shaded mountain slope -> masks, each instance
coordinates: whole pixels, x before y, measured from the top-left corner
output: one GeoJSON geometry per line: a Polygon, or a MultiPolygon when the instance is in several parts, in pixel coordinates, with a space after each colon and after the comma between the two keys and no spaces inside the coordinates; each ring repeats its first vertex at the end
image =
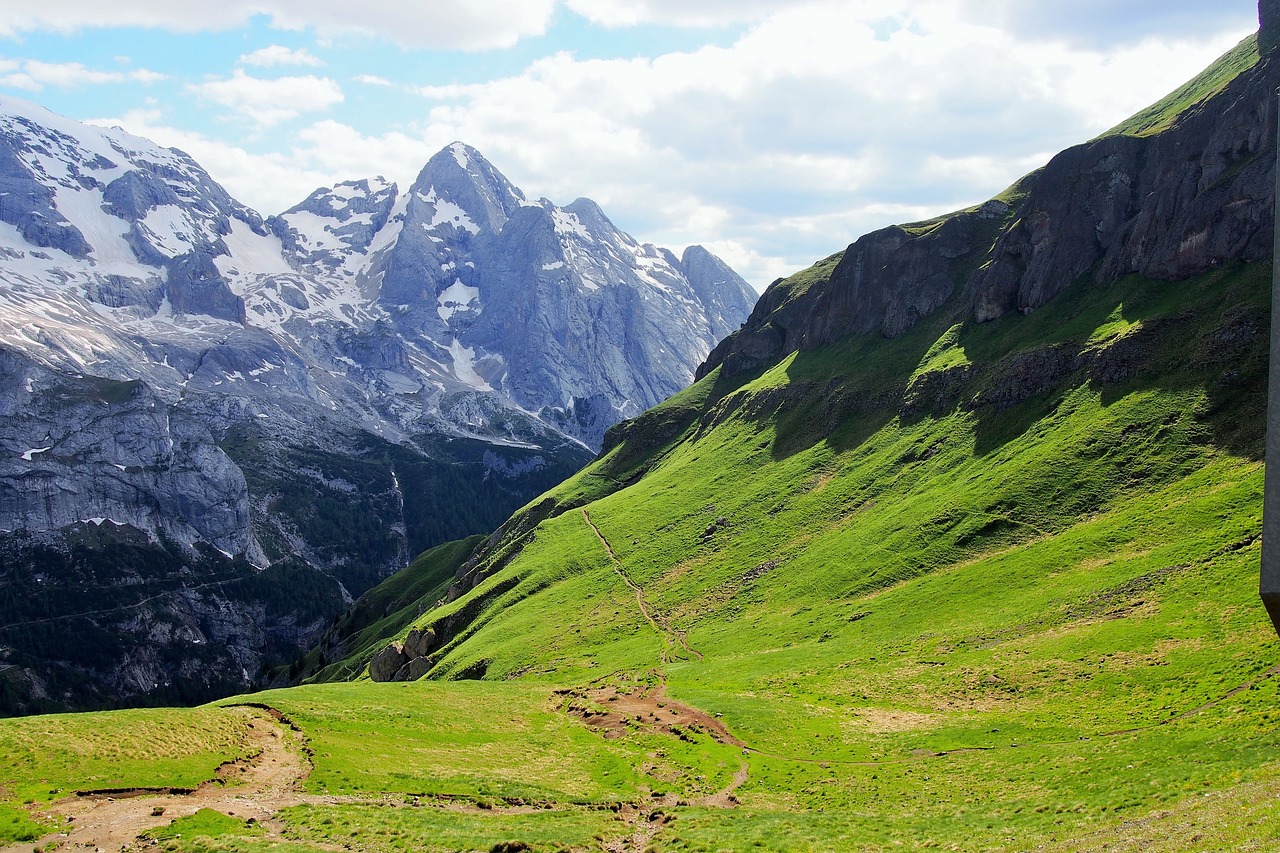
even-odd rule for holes
{"type": "Polygon", "coordinates": [[[264,669],[314,644],[336,613],[426,548],[495,527],[519,506],[586,464],[607,427],[684,387],[715,341],[745,317],[756,294],[711,253],[691,246],[683,258],[625,235],[585,198],[565,207],[529,200],[476,151],[458,142],[433,156],[407,191],[378,178],[339,183],[266,220],[228,195],[191,157],[119,130],[88,126],[6,96],[0,104],[0,713],[204,700],[259,684],[264,669]]]}

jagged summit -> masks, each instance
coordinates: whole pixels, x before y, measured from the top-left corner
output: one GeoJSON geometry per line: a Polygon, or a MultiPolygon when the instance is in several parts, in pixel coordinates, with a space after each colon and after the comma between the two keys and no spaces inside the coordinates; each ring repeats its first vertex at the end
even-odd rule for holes
{"type": "Polygon", "coordinates": [[[271,222],[296,268],[340,274],[353,304],[364,298],[405,339],[446,368],[443,387],[505,393],[519,406],[596,447],[608,426],[655,403],[692,381],[690,365],[744,318],[756,294],[720,260],[696,251],[693,276],[670,251],[641,243],[618,229],[596,203],[583,197],[562,208],[543,198],[532,202],[475,149],[455,142],[432,156],[406,193],[381,183],[374,191],[359,184],[341,185],[341,200],[326,188],[271,222]]]}
{"type": "Polygon", "coordinates": [[[585,463],[609,426],[683,388],[716,339],[714,329],[745,317],[754,295],[738,278],[735,300],[704,303],[669,253],[637,242],[580,202],[578,215],[526,197],[476,151],[458,142],[433,155],[408,190],[377,177],[323,187],[268,221],[236,200],[191,158],[121,131],[81,125],[18,99],[0,98],[0,474],[0,552],[6,565],[34,566],[50,548],[71,553],[89,528],[96,551],[45,575],[68,603],[87,582],[75,565],[121,571],[139,591],[150,587],[136,566],[160,566],[161,586],[184,574],[284,573],[306,594],[278,597],[270,583],[246,584],[222,617],[219,588],[160,604],[154,622],[206,626],[172,631],[159,651],[140,652],[152,630],[148,620],[103,628],[118,640],[95,678],[119,692],[144,694],[180,677],[211,685],[197,658],[228,675],[220,693],[249,687],[265,655],[304,645],[335,610],[427,546],[487,528],[585,463]],[[229,636],[239,638],[233,651],[200,652],[182,637],[218,650],[229,636]],[[149,655],[145,678],[121,661],[149,655]]]}
{"type": "Polygon", "coordinates": [[[473,233],[483,229],[492,230],[500,229],[516,208],[526,203],[524,194],[512,184],[475,149],[456,141],[430,158],[409,192],[436,199],[436,221],[439,225],[450,224],[473,233]]]}
{"type": "MultiPolygon", "coordinates": [[[[475,149],[456,141],[431,157],[407,192],[380,176],[318,189],[298,204],[267,221],[234,199],[188,156],[118,131],[82,125],[10,97],[0,118],[0,221],[11,228],[0,236],[0,268],[11,288],[22,281],[24,298],[0,319],[0,337],[51,366],[78,370],[90,363],[111,364],[111,376],[150,375],[163,385],[183,381],[163,359],[139,353],[139,339],[163,349],[168,338],[202,336],[215,320],[272,335],[291,359],[365,385],[349,401],[381,423],[383,434],[411,432],[423,423],[449,424],[438,414],[445,396],[458,392],[496,395],[483,408],[529,411],[571,436],[597,446],[604,428],[684,387],[725,326],[744,317],[755,295],[740,279],[714,304],[704,305],[674,257],[618,231],[596,204],[582,198],[563,209],[544,199],[532,203],[475,149]],[[55,337],[36,345],[17,330],[35,318],[48,325],[53,314],[102,331],[98,348],[55,337]],[[527,245],[505,228],[522,210],[526,219],[544,219],[555,238],[527,245]],[[359,340],[391,330],[391,339],[375,348],[389,357],[373,376],[364,372],[359,340]],[[511,378],[506,367],[516,352],[537,364],[536,378],[511,378]],[[410,386],[427,395],[410,410],[385,402],[410,386]],[[596,303],[575,320],[564,300],[596,303]],[[525,341],[522,329],[541,325],[546,338],[525,341]],[[558,312],[557,329],[539,321],[539,311],[558,312]],[[629,323],[647,332],[629,338],[620,332],[629,323]],[[595,407],[584,421],[578,406],[595,407]]],[[[470,415],[451,427],[472,433],[478,422],[470,415]]],[[[292,390],[313,400],[313,380],[292,390]]],[[[526,220],[516,231],[533,235],[526,220]]]]}

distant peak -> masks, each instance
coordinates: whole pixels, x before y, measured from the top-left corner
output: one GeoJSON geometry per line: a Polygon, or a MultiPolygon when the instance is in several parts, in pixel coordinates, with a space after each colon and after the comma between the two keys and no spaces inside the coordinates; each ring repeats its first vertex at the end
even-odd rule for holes
{"type": "Polygon", "coordinates": [[[598,204],[590,198],[580,197],[562,209],[574,214],[585,224],[603,225],[612,230],[616,230],[616,228],[598,204]]]}
{"type": "Polygon", "coordinates": [[[460,141],[455,141],[446,146],[430,158],[427,165],[438,167],[454,164],[465,172],[473,172],[484,166],[492,167],[478,150],[460,141]]]}
{"type": "Polygon", "coordinates": [[[459,141],[455,141],[446,148],[453,156],[459,167],[465,170],[469,169],[470,163],[473,158],[483,159],[475,149],[459,141]]]}
{"type": "Polygon", "coordinates": [[[524,200],[523,194],[473,147],[457,141],[445,147],[432,156],[419,175],[410,191],[424,195],[433,193],[460,204],[474,215],[478,205],[488,207],[501,211],[499,218],[504,221],[510,210],[524,200]]]}

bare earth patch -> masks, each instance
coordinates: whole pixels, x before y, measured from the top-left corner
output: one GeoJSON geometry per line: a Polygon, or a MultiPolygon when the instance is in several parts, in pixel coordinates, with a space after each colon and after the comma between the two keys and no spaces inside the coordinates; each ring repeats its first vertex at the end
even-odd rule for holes
{"type": "Polygon", "coordinates": [[[901,710],[894,710],[866,707],[853,711],[848,726],[872,733],[897,733],[937,727],[940,723],[940,715],[901,710]]]}
{"type": "Polygon", "coordinates": [[[720,743],[741,747],[746,746],[728,731],[720,720],[704,711],[685,705],[665,695],[665,685],[660,683],[655,687],[625,688],[612,684],[561,694],[570,696],[568,712],[608,738],[617,738],[637,729],[679,737],[688,737],[689,732],[707,734],[720,743]]]}
{"type": "Polygon", "coordinates": [[[30,853],[37,848],[47,849],[55,845],[63,851],[100,851],[110,853],[128,848],[142,833],[207,808],[246,820],[252,819],[269,827],[274,814],[282,808],[321,799],[302,794],[301,783],[311,769],[302,752],[301,738],[264,709],[234,708],[227,711],[249,716],[248,734],[254,757],[221,765],[213,779],[206,781],[191,792],[142,790],[102,792],[87,791],[52,803],[43,812],[66,827],[41,841],[0,848],[0,853],[30,853]]]}

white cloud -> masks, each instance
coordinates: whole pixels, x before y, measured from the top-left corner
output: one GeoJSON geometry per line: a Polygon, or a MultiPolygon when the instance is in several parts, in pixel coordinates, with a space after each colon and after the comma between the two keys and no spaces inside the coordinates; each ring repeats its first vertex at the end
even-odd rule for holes
{"type": "Polygon", "coordinates": [[[700,244],[727,263],[732,269],[749,282],[759,291],[776,279],[785,277],[796,271],[795,265],[786,259],[775,256],[764,256],[750,246],[738,240],[725,239],[705,241],[700,244]]]}
{"type": "Polygon", "coordinates": [[[1123,44],[1134,44],[1149,39],[1175,37],[1188,33],[1210,34],[1227,30],[1244,32],[1257,27],[1257,3],[1252,0],[1126,0],[1037,0],[1033,4],[1022,0],[961,0],[966,15],[975,21],[994,23],[1017,37],[1068,43],[1081,48],[1100,49],[1123,44]]]}
{"type": "MultiPolygon", "coordinates": [[[[427,86],[417,91],[432,102],[425,139],[440,145],[458,137],[476,146],[528,191],[561,201],[589,193],[619,222],[646,239],[742,246],[739,256],[760,273],[821,258],[874,227],[931,216],[982,201],[1046,160],[1046,153],[1086,140],[1182,83],[1235,42],[1243,32],[1174,41],[1147,40],[1102,50],[1060,42],[1028,42],[943,0],[845,0],[789,4],[754,26],[733,45],[638,59],[597,60],[560,54],[535,61],[520,75],[473,85],[427,86]]],[[[690,13],[732,12],[728,4],[692,3],[690,13]]],[[[675,12],[656,1],[626,8],[675,12]]]]}
{"type": "Polygon", "coordinates": [[[442,144],[431,149],[419,138],[398,132],[368,137],[341,123],[325,120],[306,127],[296,135],[296,144],[286,150],[264,153],[252,152],[245,147],[172,126],[161,108],[152,106],[115,116],[90,119],[89,124],[122,128],[167,147],[175,147],[189,154],[235,197],[266,215],[280,213],[305,199],[314,189],[348,180],[385,175],[406,188],[429,158],[442,144]]]}
{"type": "MultiPolygon", "coordinates": [[[[188,150],[237,196],[266,213],[283,211],[320,185],[382,173],[406,187],[429,156],[456,138],[474,145],[527,193],[565,203],[582,194],[600,201],[614,221],[640,238],[676,248],[699,242],[720,253],[758,286],[840,249],[869,229],[926,218],[983,201],[1066,146],[1086,140],[1189,79],[1247,32],[1249,22],[1233,11],[1216,20],[1188,0],[1167,0],[1147,36],[1126,35],[1119,4],[1098,9],[1115,31],[1103,38],[1041,26],[1012,0],[879,0],[681,0],[559,0],[599,25],[668,24],[713,26],[750,22],[733,44],[623,59],[588,59],[565,53],[542,57],[518,73],[480,83],[359,75],[353,81],[370,87],[350,107],[381,101],[402,123],[372,135],[338,112],[318,118],[343,98],[336,82],[318,76],[260,80],[241,73],[193,87],[205,97],[264,126],[310,114],[313,120],[270,154],[252,154],[242,141],[221,141],[157,126],[158,140],[188,150]],[[425,99],[407,107],[394,99],[404,91],[425,99]],[[1198,15],[1192,28],[1179,16],[1198,15]]],[[[476,46],[544,26],[548,0],[526,18],[496,24],[482,39],[460,19],[412,39],[439,39],[462,33],[454,46],[476,46]]],[[[381,33],[398,9],[400,26],[425,21],[428,12],[394,3],[353,27],[381,33]]],[[[302,0],[261,0],[276,26],[302,26],[302,0]]],[[[344,12],[328,1],[305,7],[309,27],[333,33],[344,12]]],[[[1046,14],[1066,14],[1068,0],[1045,0],[1046,14]]],[[[487,0],[486,9],[526,7],[487,0]]],[[[126,11],[149,4],[121,0],[126,11]]]]}
{"type": "Polygon", "coordinates": [[[651,23],[695,27],[714,27],[764,19],[770,13],[778,10],[779,4],[774,0],[565,0],[567,7],[594,23],[610,27],[625,27],[651,23]]]}
{"type": "Polygon", "coordinates": [[[294,149],[293,156],[302,158],[316,169],[334,177],[333,182],[382,174],[397,181],[402,189],[407,188],[430,156],[443,147],[447,142],[432,146],[424,143],[422,137],[396,131],[374,136],[366,135],[349,126],[336,121],[326,120],[314,124],[298,132],[299,146],[294,149]]]}
{"type": "Polygon", "coordinates": [[[256,15],[266,15],[274,28],[294,30],[312,29],[322,37],[356,34],[378,37],[406,47],[472,50],[508,47],[525,37],[543,34],[549,23],[556,0],[429,0],[383,0],[377,3],[353,3],[348,0],[228,0],[222,3],[176,3],[171,0],[59,0],[55,3],[33,4],[24,0],[0,0],[0,35],[12,36],[35,31],[71,32],[97,27],[145,27],[180,32],[224,31],[246,25],[256,15]]]}
{"type": "Polygon", "coordinates": [[[37,92],[49,86],[67,89],[91,85],[130,83],[152,84],[165,79],[165,75],[146,69],[137,69],[126,71],[107,71],[89,68],[80,63],[52,63],[32,59],[22,60],[5,60],[0,66],[0,85],[37,92]]]}
{"type": "Polygon", "coordinates": [[[249,76],[237,68],[230,78],[209,80],[203,83],[189,86],[190,90],[209,100],[229,108],[263,126],[274,125],[310,112],[323,112],[345,99],[340,88],[332,79],[310,75],[266,79],[249,76]]]}
{"type": "Polygon", "coordinates": [[[323,66],[324,62],[310,53],[305,49],[292,49],[279,45],[271,45],[241,56],[238,61],[243,64],[261,67],[270,67],[283,65],[306,66],[323,66]]]}

